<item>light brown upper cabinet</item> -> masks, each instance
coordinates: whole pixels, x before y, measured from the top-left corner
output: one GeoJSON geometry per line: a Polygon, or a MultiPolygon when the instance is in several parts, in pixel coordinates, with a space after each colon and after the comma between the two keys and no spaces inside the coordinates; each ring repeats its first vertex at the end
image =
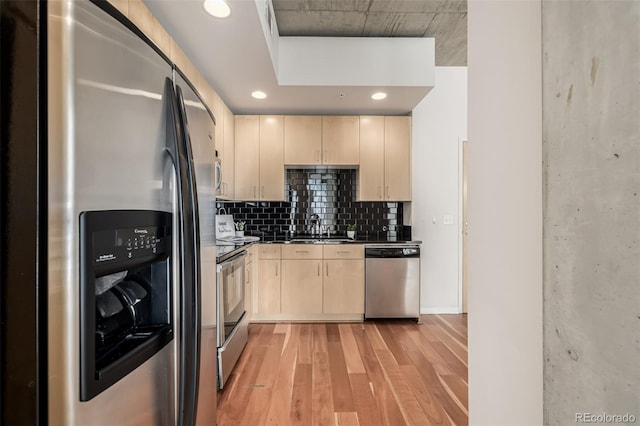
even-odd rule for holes
{"type": "Polygon", "coordinates": [[[235,139],[234,130],[235,126],[233,113],[230,110],[218,96],[215,96],[214,109],[214,114],[216,121],[215,145],[222,167],[222,179],[220,191],[218,195],[218,199],[231,200],[234,198],[235,139]]]}
{"type": "Polygon", "coordinates": [[[235,199],[242,200],[256,200],[258,196],[260,156],[259,154],[260,142],[260,117],[256,115],[241,116],[237,115],[235,118],[235,199]]]}
{"type": "Polygon", "coordinates": [[[357,191],[357,196],[358,200],[367,201],[384,201],[384,116],[362,116],[360,119],[360,154],[359,183],[357,191]]]}
{"type": "Polygon", "coordinates": [[[284,116],[284,148],[285,164],[290,165],[304,165],[321,164],[322,158],[322,116],[284,116]]]}
{"type": "Polygon", "coordinates": [[[322,116],[322,164],[329,165],[355,165],[359,164],[359,116],[322,116]]]}
{"type": "Polygon", "coordinates": [[[284,200],[284,149],[283,116],[277,116],[260,116],[260,185],[259,200],[277,201],[284,200]]]}
{"type": "Polygon", "coordinates": [[[222,195],[219,197],[230,200],[234,199],[235,165],[235,123],[234,116],[230,109],[225,104],[224,106],[223,123],[223,133],[224,159],[222,162],[222,175],[223,179],[222,186],[222,195]]]}
{"type": "Polygon", "coordinates": [[[285,116],[284,125],[285,165],[357,165],[359,161],[359,116],[285,116]]]}
{"type": "Polygon", "coordinates": [[[411,201],[411,124],[410,117],[404,116],[361,116],[360,121],[360,130],[361,134],[360,147],[360,160],[358,193],[357,197],[358,201],[411,201]]]}
{"type": "Polygon", "coordinates": [[[284,155],[283,132],[283,116],[235,116],[235,199],[248,201],[263,200],[273,201],[284,200],[284,155]]]}

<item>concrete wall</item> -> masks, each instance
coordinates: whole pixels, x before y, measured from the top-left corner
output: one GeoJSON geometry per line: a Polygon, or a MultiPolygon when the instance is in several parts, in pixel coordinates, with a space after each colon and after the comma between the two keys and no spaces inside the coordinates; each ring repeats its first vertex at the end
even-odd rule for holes
{"type": "Polygon", "coordinates": [[[640,422],[640,2],[636,1],[544,1],[542,9],[543,32],[545,217],[544,222],[544,352],[545,356],[544,393],[545,423],[550,425],[571,424],[576,421],[576,413],[609,414],[633,414],[640,422]]]}
{"type": "Polygon", "coordinates": [[[422,240],[421,275],[421,313],[460,313],[460,255],[461,220],[458,216],[460,205],[460,173],[459,160],[461,144],[467,137],[467,67],[435,67],[435,86],[412,112],[412,180],[413,184],[411,209],[413,239],[422,240]],[[446,226],[443,221],[445,215],[451,215],[454,219],[452,224],[446,226]]]}
{"type": "Polygon", "coordinates": [[[502,1],[470,0],[468,6],[468,79],[469,101],[468,194],[469,219],[468,258],[469,419],[471,425],[539,425],[543,423],[542,282],[542,147],[541,0],[502,1]]]}

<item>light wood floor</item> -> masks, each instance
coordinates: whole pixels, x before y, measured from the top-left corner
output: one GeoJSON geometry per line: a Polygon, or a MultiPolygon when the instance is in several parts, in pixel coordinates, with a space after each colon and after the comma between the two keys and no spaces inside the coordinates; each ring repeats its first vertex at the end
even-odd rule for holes
{"type": "Polygon", "coordinates": [[[412,321],[371,321],[348,324],[252,324],[249,329],[249,342],[223,391],[218,394],[218,425],[358,425],[362,426],[397,425],[464,425],[468,424],[467,397],[467,315],[425,315],[419,325],[412,321]]]}

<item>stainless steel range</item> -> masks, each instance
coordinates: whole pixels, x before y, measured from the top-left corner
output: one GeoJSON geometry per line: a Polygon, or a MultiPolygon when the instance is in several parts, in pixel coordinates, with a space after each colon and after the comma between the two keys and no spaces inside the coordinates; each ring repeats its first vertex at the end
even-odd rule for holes
{"type": "Polygon", "coordinates": [[[217,337],[218,345],[218,388],[222,389],[248,340],[248,321],[245,308],[245,296],[244,291],[246,250],[230,252],[228,256],[224,256],[222,261],[217,266],[217,285],[218,319],[217,337]]]}

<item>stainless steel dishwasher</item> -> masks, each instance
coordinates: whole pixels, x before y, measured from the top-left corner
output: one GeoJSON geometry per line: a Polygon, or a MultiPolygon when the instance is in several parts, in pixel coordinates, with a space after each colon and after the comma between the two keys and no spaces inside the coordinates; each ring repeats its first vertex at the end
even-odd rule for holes
{"type": "Polygon", "coordinates": [[[420,247],[416,245],[390,245],[371,245],[365,246],[365,319],[374,318],[415,318],[419,320],[420,310],[420,247]]]}

